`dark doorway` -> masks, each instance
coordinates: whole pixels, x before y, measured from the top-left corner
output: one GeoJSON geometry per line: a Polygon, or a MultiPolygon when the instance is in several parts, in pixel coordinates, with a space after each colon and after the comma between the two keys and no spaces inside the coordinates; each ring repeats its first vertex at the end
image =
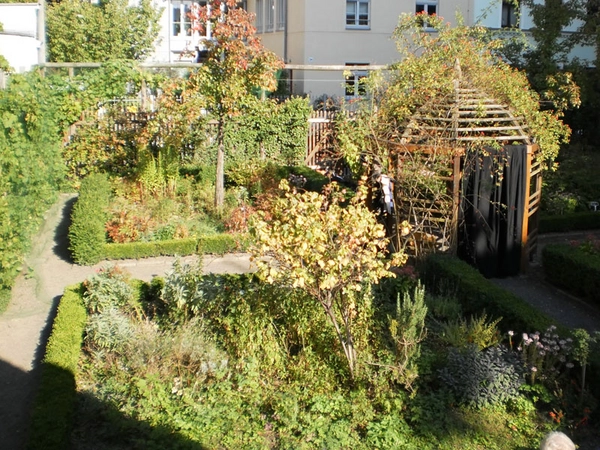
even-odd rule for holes
{"type": "Polygon", "coordinates": [[[498,149],[490,148],[468,152],[465,160],[462,193],[462,226],[460,227],[458,253],[460,257],[476,267],[487,278],[519,275],[522,249],[522,235],[527,176],[527,146],[505,146],[498,149]]]}

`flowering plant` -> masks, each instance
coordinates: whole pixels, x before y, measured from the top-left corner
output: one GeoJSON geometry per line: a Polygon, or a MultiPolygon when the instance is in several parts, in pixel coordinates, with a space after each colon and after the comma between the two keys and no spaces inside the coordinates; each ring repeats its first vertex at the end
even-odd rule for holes
{"type": "MultiPolygon", "coordinates": [[[[556,333],[556,328],[553,324],[543,333],[536,332],[531,334],[523,333],[521,341],[516,349],[528,371],[530,384],[534,384],[537,379],[545,383],[551,383],[567,370],[574,366],[570,358],[572,351],[572,338],[562,339],[556,333]]],[[[513,341],[514,331],[508,331],[510,348],[513,348],[513,341]]]]}

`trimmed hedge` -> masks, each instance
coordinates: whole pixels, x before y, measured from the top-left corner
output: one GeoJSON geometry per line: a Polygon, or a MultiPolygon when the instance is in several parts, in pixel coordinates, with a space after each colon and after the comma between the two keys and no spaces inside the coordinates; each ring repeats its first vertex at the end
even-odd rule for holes
{"type": "Polygon", "coordinates": [[[69,443],[76,398],[76,386],[75,377],[83,339],[83,334],[87,318],[86,312],[82,298],[83,285],[79,284],[67,288],[62,296],[47,345],[44,359],[41,366],[41,376],[40,385],[32,415],[27,446],[27,450],[63,450],[70,447],[69,443]]]}
{"type": "Polygon", "coordinates": [[[186,239],[145,242],[117,243],[104,244],[102,255],[104,259],[114,260],[117,259],[137,259],[158,256],[184,256],[196,253],[198,245],[197,240],[193,238],[186,239]]]}
{"type": "Polygon", "coordinates": [[[214,254],[221,255],[226,253],[241,252],[247,249],[249,242],[249,236],[237,234],[227,234],[206,235],[198,239],[192,238],[172,240],[144,242],[122,243],[114,243],[104,244],[102,252],[102,259],[114,260],[121,259],[137,259],[149,257],[164,256],[185,256],[195,254],[214,254]]]}
{"type": "Polygon", "coordinates": [[[546,278],[553,284],[588,300],[598,306],[600,306],[600,255],[592,254],[581,249],[567,244],[547,244],[542,251],[542,262],[546,278]]]}
{"type": "Polygon", "coordinates": [[[582,231],[596,229],[600,229],[600,212],[586,212],[584,213],[575,213],[563,215],[545,216],[540,216],[539,229],[539,233],[565,232],[576,231],[582,231]]]}
{"type": "MultiPolygon", "coordinates": [[[[512,330],[516,331],[539,330],[545,330],[554,323],[551,318],[547,316],[517,296],[503,289],[484,277],[478,270],[456,257],[440,254],[432,254],[425,260],[421,270],[423,281],[429,290],[439,293],[444,288],[452,290],[452,292],[461,303],[465,316],[481,313],[484,309],[487,314],[493,317],[503,317],[499,325],[503,331],[512,330]]],[[[567,331],[558,325],[562,332],[567,331]]]]}
{"type": "Polygon", "coordinates": [[[228,253],[242,252],[247,250],[250,242],[250,235],[234,234],[217,234],[215,235],[207,235],[200,238],[198,244],[198,252],[204,254],[209,254],[222,255],[228,253]]]}
{"type": "Polygon", "coordinates": [[[106,240],[105,224],[108,218],[108,210],[111,194],[110,184],[105,174],[91,174],[83,180],[80,188],[79,197],[73,208],[69,230],[69,249],[76,264],[92,265],[100,261],[103,256],[103,247],[106,240]]]}

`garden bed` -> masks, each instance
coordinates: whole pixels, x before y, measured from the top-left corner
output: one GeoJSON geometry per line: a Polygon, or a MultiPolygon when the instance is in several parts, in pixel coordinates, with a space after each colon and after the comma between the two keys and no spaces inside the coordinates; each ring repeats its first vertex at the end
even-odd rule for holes
{"type": "MultiPolygon", "coordinates": [[[[293,310],[293,304],[311,305],[301,292],[262,283],[252,275],[232,276],[211,275],[199,276],[195,268],[180,268],[164,279],[157,278],[151,283],[130,282],[124,273],[107,270],[80,286],[69,288],[62,299],[45,361],[40,394],[28,449],[86,448],[91,444],[105,448],[300,448],[438,448],[511,449],[536,447],[545,430],[558,426],[538,414],[552,411],[552,403],[536,402],[524,392],[508,402],[475,407],[460,403],[468,400],[442,381],[476,374],[479,358],[497,358],[486,352],[453,354],[451,349],[475,342],[485,346],[498,341],[517,346],[520,330],[515,330],[514,342],[494,334],[494,316],[471,318],[456,316],[460,303],[449,294],[428,298],[429,334],[418,362],[420,377],[412,396],[396,384],[388,385],[386,371],[372,366],[359,384],[348,384],[336,353],[330,350],[336,341],[319,310],[293,310]],[[178,290],[203,292],[203,297],[186,297],[186,301],[164,302],[178,290]],[[448,357],[460,362],[460,372],[449,370],[439,379],[448,357]],[[48,411],[58,392],[66,406],[48,411]],[[88,311],[87,326],[79,319],[84,308],[88,311]],[[80,355],[78,367],[73,365],[73,350],[80,355]],[[312,343],[300,346],[297,333],[312,343]],[[51,376],[58,366],[67,376],[51,376]],[[313,323],[301,320],[309,312],[313,323]],[[79,352],[83,332],[83,352],[79,352]],[[69,411],[78,408],[74,417],[69,411]]],[[[378,317],[384,316],[404,282],[395,282],[376,289],[378,317]]],[[[564,421],[575,419],[573,411],[561,410],[564,421]]],[[[531,385],[535,398],[542,386],[531,385]]]]}

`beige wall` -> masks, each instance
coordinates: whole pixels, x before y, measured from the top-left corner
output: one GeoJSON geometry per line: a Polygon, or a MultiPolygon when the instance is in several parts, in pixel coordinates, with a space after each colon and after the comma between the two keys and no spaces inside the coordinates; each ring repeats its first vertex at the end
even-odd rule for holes
{"type": "MultiPolygon", "coordinates": [[[[392,34],[398,23],[399,17],[402,13],[414,14],[416,0],[371,0],[370,21],[370,29],[346,29],[345,18],[346,0],[288,0],[287,51],[284,51],[284,33],[280,32],[260,34],[264,45],[273,50],[280,56],[287,55],[286,63],[291,64],[320,65],[344,65],[350,63],[363,63],[373,65],[385,65],[398,60],[399,56],[392,38],[392,34]]],[[[501,20],[501,0],[438,0],[438,14],[453,25],[457,23],[457,12],[461,15],[467,25],[478,23],[491,28],[500,28],[501,20]]],[[[295,71],[293,75],[294,85],[297,93],[307,93],[315,97],[325,93],[338,96],[344,96],[344,75],[340,72],[295,71]]],[[[522,29],[529,29],[532,24],[525,8],[521,21],[522,29]]],[[[249,9],[254,12],[255,0],[249,0],[249,9]]],[[[579,50],[578,56],[590,57],[579,50]]]]}

